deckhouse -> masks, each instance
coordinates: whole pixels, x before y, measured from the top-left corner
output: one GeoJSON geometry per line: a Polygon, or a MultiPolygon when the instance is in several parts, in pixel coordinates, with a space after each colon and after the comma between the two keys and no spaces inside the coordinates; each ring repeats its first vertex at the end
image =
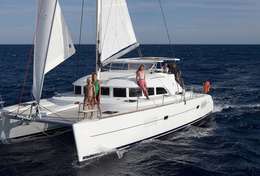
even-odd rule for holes
{"type": "MultiPolygon", "coordinates": [[[[174,74],[166,73],[162,70],[162,65],[169,61],[173,62],[177,59],[163,58],[147,58],[143,59],[139,58],[132,59],[121,59],[116,61],[112,63],[108,66],[108,70],[101,72],[101,94],[103,98],[122,98],[127,99],[144,98],[143,94],[136,82],[136,69],[140,64],[144,64],[146,67],[146,79],[148,90],[149,96],[153,97],[160,95],[173,95],[182,93],[182,87],[176,81],[174,74]]],[[[90,75],[82,77],[73,83],[74,89],[74,93],[77,95],[84,95],[86,83],[87,78],[91,76],[90,75]]]]}

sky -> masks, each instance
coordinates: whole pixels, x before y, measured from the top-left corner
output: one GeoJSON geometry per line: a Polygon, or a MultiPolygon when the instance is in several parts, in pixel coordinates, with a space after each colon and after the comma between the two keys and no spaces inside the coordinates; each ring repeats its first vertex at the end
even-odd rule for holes
{"type": "MultiPolygon", "coordinates": [[[[161,0],[167,21],[168,26],[171,39],[173,44],[260,44],[260,0],[161,0]]],[[[35,26],[35,18],[36,14],[37,0],[0,0],[0,44],[28,44],[32,43],[35,26]]],[[[130,13],[138,41],[143,44],[168,44],[168,40],[162,17],[158,0],[127,0],[130,13]]],[[[66,20],[73,37],[74,43],[78,43],[80,16],[81,0],[59,0],[66,20]]],[[[95,43],[95,0],[85,0],[86,4],[84,12],[84,25],[83,30],[82,43],[95,43]]]]}

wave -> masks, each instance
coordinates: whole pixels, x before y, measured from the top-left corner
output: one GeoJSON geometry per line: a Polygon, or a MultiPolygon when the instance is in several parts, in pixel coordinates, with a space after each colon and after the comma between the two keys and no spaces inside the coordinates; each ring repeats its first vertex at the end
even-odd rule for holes
{"type": "Polygon", "coordinates": [[[216,104],[214,107],[213,111],[214,113],[218,112],[222,112],[223,110],[231,108],[234,109],[241,109],[250,108],[254,109],[256,108],[260,108],[260,104],[240,104],[234,105],[230,104],[232,105],[228,104],[216,104]]]}

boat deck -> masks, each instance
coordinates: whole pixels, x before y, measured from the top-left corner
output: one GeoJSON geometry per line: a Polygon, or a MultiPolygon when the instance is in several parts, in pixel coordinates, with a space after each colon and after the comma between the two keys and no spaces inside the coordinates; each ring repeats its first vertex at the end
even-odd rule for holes
{"type": "MultiPolygon", "coordinates": [[[[183,95],[175,95],[171,96],[167,95],[163,95],[152,97],[148,100],[145,98],[132,99],[118,98],[119,99],[103,98],[101,100],[101,105],[100,105],[102,113],[98,112],[97,108],[96,106],[93,112],[83,111],[82,104],[83,100],[83,96],[77,96],[70,94],[63,94],[65,95],[58,96],[48,99],[43,99],[41,102],[40,113],[41,111],[41,118],[33,119],[38,122],[54,123],[66,125],[73,125],[73,124],[83,120],[86,121],[93,121],[116,116],[123,114],[128,113],[134,112],[146,109],[174,103],[178,103],[183,101],[183,95]]],[[[2,112],[5,116],[10,118],[17,119],[31,120],[30,118],[31,104],[27,103],[22,105],[19,109],[19,113],[17,113],[18,106],[17,105],[4,108],[2,112]]],[[[203,94],[201,94],[190,92],[186,92],[185,99],[187,101],[193,98],[203,96],[203,94]]],[[[32,114],[34,114],[36,110],[32,110],[32,114]]]]}

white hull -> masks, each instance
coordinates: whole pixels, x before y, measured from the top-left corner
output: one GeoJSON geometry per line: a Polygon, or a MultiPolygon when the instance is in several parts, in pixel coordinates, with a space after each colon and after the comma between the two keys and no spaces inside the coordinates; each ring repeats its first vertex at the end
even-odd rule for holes
{"type": "Polygon", "coordinates": [[[2,117],[0,120],[0,141],[3,141],[15,138],[19,138],[27,136],[33,135],[44,132],[48,131],[53,130],[64,127],[63,125],[50,123],[32,122],[28,121],[24,121],[12,119],[6,117],[2,117]]]}
{"type": "Polygon", "coordinates": [[[152,108],[149,108],[104,119],[95,121],[82,121],[74,124],[73,129],[78,155],[79,162],[91,159],[103,155],[108,152],[113,151],[116,149],[124,147],[143,140],[156,137],[167,134],[184,126],[195,122],[201,119],[213,111],[213,102],[211,96],[206,95],[187,101],[186,106],[183,102],[168,104],[152,108]]]}

